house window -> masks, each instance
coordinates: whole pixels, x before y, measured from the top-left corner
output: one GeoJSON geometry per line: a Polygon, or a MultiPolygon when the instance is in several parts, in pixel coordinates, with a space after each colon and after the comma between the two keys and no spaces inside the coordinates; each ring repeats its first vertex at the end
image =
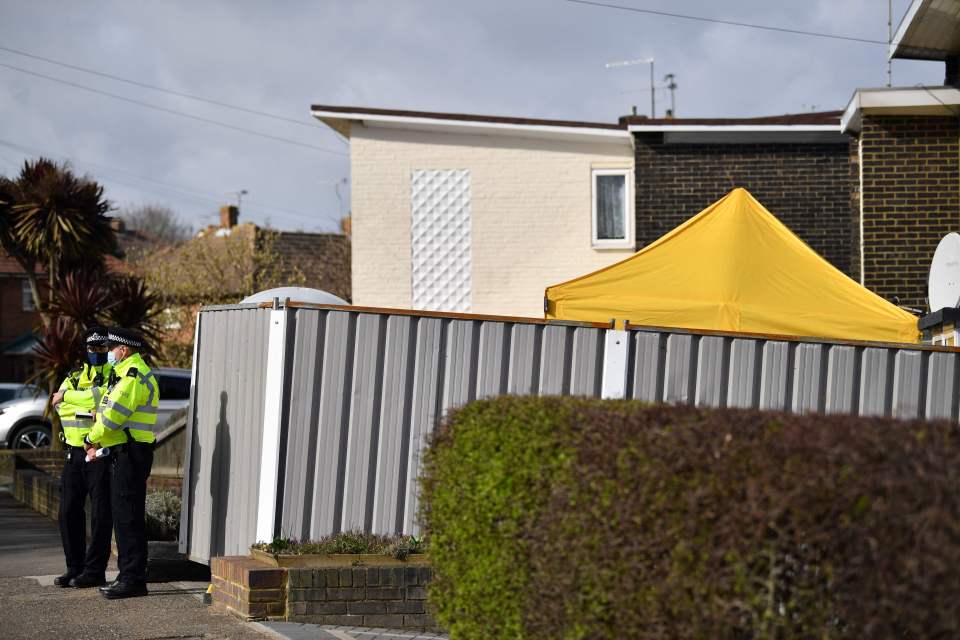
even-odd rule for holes
{"type": "Polygon", "coordinates": [[[632,209],[632,190],[631,171],[627,169],[598,169],[592,171],[592,245],[596,248],[634,248],[632,209]]]}
{"type": "Polygon", "coordinates": [[[22,311],[29,312],[35,311],[35,307],[29,282],[29,281],[25,279],[21,281],[21,303],[22,311]]]}

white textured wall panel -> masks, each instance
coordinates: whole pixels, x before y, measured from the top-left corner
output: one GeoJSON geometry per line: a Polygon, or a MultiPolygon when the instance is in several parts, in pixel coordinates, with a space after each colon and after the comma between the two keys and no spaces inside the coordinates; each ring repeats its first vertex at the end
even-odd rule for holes
{"type": "Polygon", "coordinates": [[[413,308],[422,310],[466,312],[471,311],[471,203],[469,170],[415,170],[411,171],[411,240],[413,308]]]}

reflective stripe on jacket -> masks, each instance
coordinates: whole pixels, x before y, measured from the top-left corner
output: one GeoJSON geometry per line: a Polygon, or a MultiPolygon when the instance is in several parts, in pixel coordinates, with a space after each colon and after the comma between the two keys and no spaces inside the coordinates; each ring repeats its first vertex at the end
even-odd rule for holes
{"type": "Polygon", "coordinates": [[[148,443],[154,442],[159,399],[158,381],[139,354],[133,354],[114,367],[114,382],[100,402],[96,417],[96,421],[87,439],[106,447],[122,444],[128,440],[124,429],[128,429],[134,441],[148,443]]]}
{"type": "Polygon", "coordinates": [[[88,434],[94,424],[92,420],[75,418],[78,412],[89,413],[95,410],[106,391],[106,386],[112,367],[108,364],[97,366],[84,364],[80,370],[72,372],[65,378],[59,389],[64,391],[64,399],[56,408],[60,418],[65,441],[71,446],[83,446],[83,437],[88,434]]]}

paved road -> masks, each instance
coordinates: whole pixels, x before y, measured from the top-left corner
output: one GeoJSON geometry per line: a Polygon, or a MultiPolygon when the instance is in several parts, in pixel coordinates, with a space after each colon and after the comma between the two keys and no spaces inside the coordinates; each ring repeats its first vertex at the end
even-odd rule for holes
{"type": "MultiPolygon", "coordinates": [[[[70,638],[77,640],[104,640],[114,638],[142,640],[188,640],[192,639],[273,640],[434,640],[443,636],[373,629],[288,623],[245,623],[230,615],[219,613],[202,604],[201,597],[207,583],[158,583],[149,585],[150,595],[144,598],[110,601],[100,596],[96,589],[65,589],[53,586],[53,578],[65,570],[58,529],[54,522],[32,511],[14,500],[7,487],[0,485],[0,603],[0,638],[6,640],[33,639],[40,640],[70,638]]],[[[108,579],[115,577],[115,559],[112,559],[108,579]]]]}
{"type": "Polygon", "coordinates": [[[53,577],[64,570],[62,551],[56,523],[18,504],[6,488],[0,488],[0,603],[0,636],[7,640],[73,638],[77,640],[103,640],[111,638],[127,638],[143,640],[206,638],[210,639],[265,640],[269,637],[261,630],[227,615],[214,612],[199,600],[206,584],[164,583],[151,584],[149,597],[115,601],[105,600],[95,589],[75,590],[52,586],[53,577]]]}

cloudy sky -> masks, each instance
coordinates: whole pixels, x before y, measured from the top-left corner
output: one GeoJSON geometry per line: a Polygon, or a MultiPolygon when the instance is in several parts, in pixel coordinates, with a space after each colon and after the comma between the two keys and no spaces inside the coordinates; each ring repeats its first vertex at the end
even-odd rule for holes
{"type": "MultiPolygon", "coordinates": [[[[605,69],[604,63],[653,55],[658,84],[666,72],[676,74],[678,117],[737,117],[844,108],[855,88],[884,86],[886,46],[798,35],[631,12],[558,0],[287,0],[280,2],[197,0],[188,2],[0,0],[0,91],[0,173],[12,175],[24,158],[41,154],[68,160],[106,186],[108,197],[119,207],[150,203],[169,206],[195,228],[214,222],[218,205],[245,188],[241,218],[284,229],[331,230],[349,209],[348,146],[308,114],[313,103],[535,117],[613,121],[636,103],[640,113],[649,112],[648,67],[605,69]],[[292,120],[277,120],[151,90],[14,53],[9,49],[292,120]]],[[[876,40],[887,40],[887,0],[599,0],[610,4],[876,40]]],[[[942,84],[943,63],[894,61],[893,85],[942,84]]],[[[894,27],[911,0],[893,0],[894,27]]],[[[658,88],[658,113],[669,100],[669,93],[658,88]]]]}

